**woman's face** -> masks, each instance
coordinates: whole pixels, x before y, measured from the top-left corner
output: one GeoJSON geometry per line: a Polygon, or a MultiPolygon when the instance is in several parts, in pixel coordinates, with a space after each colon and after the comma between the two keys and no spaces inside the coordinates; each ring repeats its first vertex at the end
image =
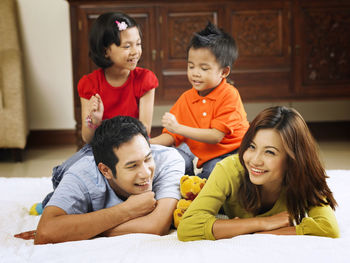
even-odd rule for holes
{"type": "Polygon", "coordinates": [[[249,173],[249,177],[252,183],[256,185],[260,185],[267,190],[278,190],[281,186],[286,168],[286,164],[287,154],[283,145],[280,134],[274,129],[261,129],[256,134],[251,143],[243,155],[243,159],[246,167],[249,173]]]}

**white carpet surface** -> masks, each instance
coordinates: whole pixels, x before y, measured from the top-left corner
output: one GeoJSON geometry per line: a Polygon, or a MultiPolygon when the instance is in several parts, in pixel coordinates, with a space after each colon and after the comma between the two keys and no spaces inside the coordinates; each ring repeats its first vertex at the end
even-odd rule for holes
{"type": "Polygon", "coordinates": [[[39,216],[29,216],[29,209],[32,204],[42,200],[52,189],[50,178],[0,178],[0,262],[62,262],[66,263],[73,262],[160,262],[169,263],[174,262],[178,263],[185,262],[206,262],[215,263],[220,261],[231,262],[333,262],[350,262],[350,171],[340,170],[330,170],[326,172],[330,177],[328,181],[330,187],[334,194],[339,206],[336,213],[341,233],[341,237],[337,239],[307,236],[244,235],[230,239],[215,241],[206,241],[184,242],[178,241],[175,232],[163,237],[143,234],[132,234],[118,237],[106,238],[98,238],[91,240],[35,246],[32,240],[23,240],[12,237],[16,233],[35,229],[40,218],[39,216]]]}

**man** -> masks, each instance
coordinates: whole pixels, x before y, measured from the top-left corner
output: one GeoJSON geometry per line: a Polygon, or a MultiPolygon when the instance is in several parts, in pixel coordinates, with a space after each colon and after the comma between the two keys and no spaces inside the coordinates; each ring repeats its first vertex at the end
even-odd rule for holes
{"type": "Polygon", "coordinates": [[[36,231],[29,231],[15,236],[25,238],[32,233],[35,244],[43,244],[88,239],[99,235],[106,236],[113,236],[131,233],[148,233],[160,235],[168,234],[172,220],[172,214],[180,197],[179,186],[180,179],[184,172],[184,160],[175,149],[163,147],[159,145],[149,145],[146,129],[137,119],[125,116],[118,116],[111,119],[105,120],[96,130],[90,147],[84,147],[84,154],[64,171],[62,178],[45,208],[36,231]]]}

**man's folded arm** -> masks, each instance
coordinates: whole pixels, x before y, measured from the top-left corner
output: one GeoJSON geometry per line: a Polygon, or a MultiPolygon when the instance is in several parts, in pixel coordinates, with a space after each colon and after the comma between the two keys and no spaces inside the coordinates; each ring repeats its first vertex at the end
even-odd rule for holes
{"type": "Polygon", "coordinates": [[[115,236],[133,233],[144,233],[160,235],[164,235],[168,234],[172,221],[173,215],[173,211],[175,210],[178,200],[173,198],[164,198],[157,201],[156,208],[150,213],[144,216],[133,219],[126,222],[115,227],[110,229],[102,234],[104,236],[115,236]]]}
{"type": "Polygon", "coordinates": [[[107,229],[130,220],[130,215],[123,202],[122,204],[112,207],[89,213],[68,215],[63,209],[55,206],[50,206],[45,208],[38,226],[34,242],[36,244],[45,244],[88,239],[94,237],[107,229]]]}

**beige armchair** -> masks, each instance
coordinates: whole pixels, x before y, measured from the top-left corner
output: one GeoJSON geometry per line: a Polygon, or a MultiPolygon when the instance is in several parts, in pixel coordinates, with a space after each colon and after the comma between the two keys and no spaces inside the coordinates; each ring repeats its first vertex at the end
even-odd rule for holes
{"type": "Polygon", "coordinates": [[[18,19],[17,4],[15,0],[0,0],[0,148],[12,149],[15,160],[22,161],[22,152],[26,145],[28,130],[26,113],[25,94],[23,84],[23,68],[21,46],[19,36],[18,19]]]}

